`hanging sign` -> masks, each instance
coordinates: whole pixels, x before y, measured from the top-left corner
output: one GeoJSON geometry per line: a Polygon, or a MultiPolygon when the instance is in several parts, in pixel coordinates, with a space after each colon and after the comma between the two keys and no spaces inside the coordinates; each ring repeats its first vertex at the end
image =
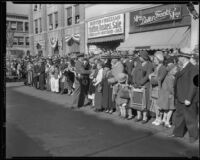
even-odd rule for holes
{"type": "MultiPolygon", "coordinates": [[[[166,21],[171,21],[183,18],[181,16],[181,7],[179,6],[174,7],[168,8],[156,10],[150,13],[142,15],[138,14],[136,14],[133,16],[131,16],[131,19],[135,22],[133,23],[137,26],[140,26],[152,24],[166,21]]],[[[132,12],[131,15],[135,13],[133,12],[132,12]]]]}
{"type": "Polygon", "coordinates": [[[91,21],[88,22],[88,38],[93,38],[106,36],[111,35],[120,34],[124,33],[124,14],[119,14],[117,15],[106,17],[99,19],[91,21]]]}

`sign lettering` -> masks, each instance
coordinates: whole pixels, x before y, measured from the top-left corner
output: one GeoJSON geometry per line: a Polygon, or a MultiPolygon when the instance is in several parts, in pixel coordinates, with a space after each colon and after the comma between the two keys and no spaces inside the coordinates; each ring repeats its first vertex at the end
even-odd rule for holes
{"type": "Polygon", "coordinates": [[[120,15],[117,15],[106,17],[99,19],[91,21],[88,22],[88,38],[93,38],[107,36],[109,35],[120,34],[124,33],[124,15],[122,14],[118,14],[120,15]]]}
{"type": "Polygon", "coordinates": [[[140,26],[156,23],[167,21],[171,21],[179,19],[181,19],[181,7],[172,7],[174,8],[169,8],[165,9],[157,10],[152,13],[150,13],[142,15],[135,15],[133,18],[134,22],[136,26],[140,26]]]}

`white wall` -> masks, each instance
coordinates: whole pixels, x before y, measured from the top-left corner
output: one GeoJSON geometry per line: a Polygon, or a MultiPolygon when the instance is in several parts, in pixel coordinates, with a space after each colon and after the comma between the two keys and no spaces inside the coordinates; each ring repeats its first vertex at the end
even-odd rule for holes
{"type": "Polygon", "coordinates": [[[132,11],[145,8],[147,7],[151,7],[154,5],[150,4],[99,4],[97,5],[92,5],[86,6],[85,14],[85,18],[86,20],[90,20],[102,17],[106,15],[112,15],[120,13],[132,11]]]}

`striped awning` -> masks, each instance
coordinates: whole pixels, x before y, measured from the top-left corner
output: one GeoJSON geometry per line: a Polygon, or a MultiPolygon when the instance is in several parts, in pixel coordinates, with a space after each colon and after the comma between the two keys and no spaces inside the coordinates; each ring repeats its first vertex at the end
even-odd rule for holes
{"type": "Polygon", "coordinates": [[[127,40],[123,43],[121,43],[117,50],[123,51],[126,50],[150,50],[163,49],[180,48],[183,46],[188,46],[190,41],[190,29],[187,25],[187,27],[183,27],[173,28],[161,30],[146,32],[131,34],[127,40]]]}
{"type": "Polygon", "coordinates": [[[93,43],[106,42],[120,40],[124,40],[125,36],[121,34],[122,35],[115,35],[104,37],[96,38],[88,39],[88,43],[93,43]]]}

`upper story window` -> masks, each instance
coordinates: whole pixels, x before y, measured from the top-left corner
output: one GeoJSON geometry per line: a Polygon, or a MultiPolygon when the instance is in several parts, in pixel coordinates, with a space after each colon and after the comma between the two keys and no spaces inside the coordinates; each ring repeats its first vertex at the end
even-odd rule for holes
{"type": "Polygon", "coordinates": [[[38,34],[38,20],[33,21],[35,22],[35,34],[38,34]]]}
{"type": "Polygon", "coordinates": [[[42,8],[42,4],[39,4],[39,10],[43,9],[42,8]]]}
{"type": "Polygon", "coordinates": [[[12,23],[11,21],[11,28],[12,30],[16,30],[17,28],[17,22],[13,21],[12,23]]]}
{"type": "Polygon", "coordinates": [[[34,9],[32,10],[37,11],[38,9],[38,8],[37,4],[34,4],[34,9]]]}
{"type": "Polygon", "coordinates": [[[23,31],[23,22],[17,22],[17,31],[23,31]]]}
{"type": "Polygon", "coordinates": [[[26,44],[28,47],[29,43],[29,37],[26,37],[25,42],[26,40],[26,44]]]}
{"type": "Polygon", "coordinates": [[[18,45],[18,39],[19,38],[15,37],[13,39],[13,45],[18,45]]]}
{"type": "Polygon", "coordinates": [[[55,19],[55,30],[58,26],[58,12],[56,12],[54,13],[55,19]]]}
{"type": "Polygon", "coordinates": [[[72,7],[68,7],[70,8],[67,8],[67,24],[68,26],[72,25],[72,7]]]}
{"type": "Polygon", "coordinates": [[[49,24],[49,30],[52,30],[53,28],[53,18],[51,13],[49,16],[48,14],[49,24]]]}
{"type": "Polygon", "coordinates": [[[28,22],[25,22],[25,32],[28,32],[29,30],[29,26],[28,22]]]}
{"type": "Polygon", "coordinates": [[[75,24],[78,24],[80,21],[80,5],[75,5],[75,24]]]}
{"type": "Polygon", "coordinates": [[[24,37],[18,37],[18,45],[24,45],[24,37]]]}
{"type": "Polygon", "coordinates": [[[40,30],[40,34],[42,31],[42,19],[40,17],[39,19],[40,30]]]}

